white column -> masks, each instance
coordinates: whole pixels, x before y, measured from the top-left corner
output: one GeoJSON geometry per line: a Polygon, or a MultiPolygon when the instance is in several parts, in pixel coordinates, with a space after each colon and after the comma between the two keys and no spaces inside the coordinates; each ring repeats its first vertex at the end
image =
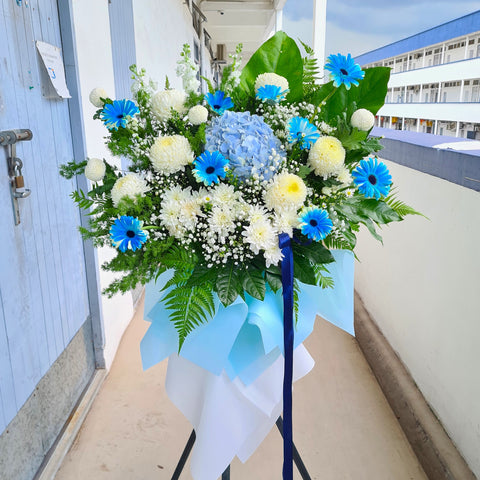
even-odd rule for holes
{"type": "Polygon", "coordinates": [[[416,131],[419,132],[420,130],[420,120],[422,119],[418,118],[417,117],[416,131]]]}
{"type": "Polygon", "coordinates": [[[423,92],[423,84],[420,84],[419,98],[419,102],[423,102],[422,98],[423,92]]]}
{"type": "Polygon", "coordinates": [[[437,103],[441,103],[442,102],[441,98],[442,88],[442,82],[439,82],[438,95],[438,99],[437,103]]]}
{"type": "Polygon", "coordinates": [[[407,61],[406,70],[407,72],[410,68],[410,54],[407,54],[407,61]]]}
{"type": "Polygon", "coordinates": [[[464,86],[464,79],[461,80],[460,95],[459,102],[463,102],[464,86]]]}
{"type": "Polygon", "coordinates": [[[390,116],[389,124],[389,128],[392,129],[392,116],[390,116]]]}
{"type": "Polygon", "coordinates": [[[405,117],[402,117],[402,131],[405,130],[405,117]]]}
{"type": "Polygon", "coordinates": [[[467,35],[465,42],[464,59],[467,59],[468,57],[468,48],[469,38],[467,35]]]}
{"type": "Polygon", "coordinates": [[[408,96],[407,90],[407,86],[405,86],[404,89],[404,102],[402,103],[408,103],[408,99],[407,94],[408,96]]]}
{"type": "Polygon", "coordinates": [[[459,137],[460,123],[458,120],[456,123],[456,132],[455,136],[458,138],[459,137]]]}
{"type": "Polygon", "coordinates": [[[423,52],[422,63],[422,67],[425,67],[425,57],[426,49],[424,49],[423,52]]]}
{"type": "Polygon", "coordinates": [[[435,120],[434,130],[434,134],[437,135],[438,120],[435,120]]]}
{"type": "Polygon", "coordinates": [[[323,68],[325,64],[325,47],[326,25],[326,14],[327,0],[313,0],[313,49],[320,68],[320,73],[322,76],[324,72],[323,68]]]}
{"type": "Polygon", "coordinates": [[[275,32],[282,30],[283,26],[283,9],[279,10],[276,10],[275,13],[275,32]]]}
{"type": "Polygon", "coordinates": [[[445,52],[445,46],[446,48],[445,42],[442,46],[442,49],[441,60],[440,64],[444,64],[445,52]]]}

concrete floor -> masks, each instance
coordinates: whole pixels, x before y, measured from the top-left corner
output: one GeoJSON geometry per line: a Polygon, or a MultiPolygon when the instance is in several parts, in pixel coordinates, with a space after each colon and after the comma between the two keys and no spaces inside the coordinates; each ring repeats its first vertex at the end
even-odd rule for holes
{"type": "MultiPolygon", "coordinates": [[[[294,385],[294,440],[312,478],[320,480],[414,480],[427,479],[378,385],[355,340],[345,333],[317,317],[314,333],[304,342],[317,363],[312,372],[294,385]]],[[[142,373],[138,344],[149,324],[143,320],[143,303],[140,303],[137,313],[125,334],[113,365],[73,446],[54,480],[137,480],[170,479],[191,430],[190,424],[168,399],[163,386],[166,372],[166,361],[142,373]]],[[[231,480],[281,480],[282,446],[280,434],[274,427],[264,442],[244,465],[236,458],[231,465],[231,480]]],[[[188,463],[180,479],[191,479],[188,463]]],[[[300,476],[295,470],[294,477],[299,480],[300,476]]]]}

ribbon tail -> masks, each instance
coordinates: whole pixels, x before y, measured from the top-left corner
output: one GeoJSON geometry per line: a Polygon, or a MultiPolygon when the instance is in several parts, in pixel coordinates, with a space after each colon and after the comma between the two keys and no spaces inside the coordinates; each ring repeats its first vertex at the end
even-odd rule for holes
{"type": "Polygon", "coordinates": [[[284,352],[285,362],[283,388],[283,427],[284,449],[283,480],[293,480],[293,434],[292,411],[292,391],[293,369],[294,329],[293,322],[293,310],[294,306],[293,287],[294,278],[293,265],[293,254],[290,237],[287,234],[283,233],[279,235],[279,246],[281,249],[284,257],[281,263],[283,297],[284,311],[284,352]]]}

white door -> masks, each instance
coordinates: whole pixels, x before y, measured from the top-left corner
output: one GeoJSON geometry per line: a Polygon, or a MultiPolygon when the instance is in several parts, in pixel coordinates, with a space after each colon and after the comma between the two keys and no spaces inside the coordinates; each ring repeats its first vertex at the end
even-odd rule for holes
{"type": "Polygon", "coordinates": [[[75,183],[61,178],[58,173],[59,166],[73,159],[72,138],[69,117],[68,101],[53,94],[46,70],[36,50],[35,41],[39,40],[62,48],[56,0],[0,0],[0,131],[25,128],[33,132],[32,141],[17,143],[17,155],[23,162],[23,174],[25,187],[31,190],[30,197],[18,200],[21,224],[15,225],[7,168],[8,148],[0,146],[0,435],[35,389],[36,385],[67,346],[89,315],[83,246],[77,227],[80,223],[79,212],[68,195],[75,187],[75,183]]]}

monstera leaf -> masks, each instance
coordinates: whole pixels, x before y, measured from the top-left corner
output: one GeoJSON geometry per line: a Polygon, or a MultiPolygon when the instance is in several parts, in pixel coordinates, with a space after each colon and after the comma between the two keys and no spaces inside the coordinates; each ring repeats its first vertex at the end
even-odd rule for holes
{"type": "Polygon", "coordinates": [[[289,81],[289,93],[286,99],[293,102],[302,100],[303,92],[302,82],[303,80],[303,61],[298,47],[295,41],[283,32],[278,32],[263,44],[253,55],[242,71],[240,79],[240,87],[246,92],[251,95],[255,95],[254,88],[255,80],[258,75],[264,73],[275,73],[284,77],[289,81]]]}

